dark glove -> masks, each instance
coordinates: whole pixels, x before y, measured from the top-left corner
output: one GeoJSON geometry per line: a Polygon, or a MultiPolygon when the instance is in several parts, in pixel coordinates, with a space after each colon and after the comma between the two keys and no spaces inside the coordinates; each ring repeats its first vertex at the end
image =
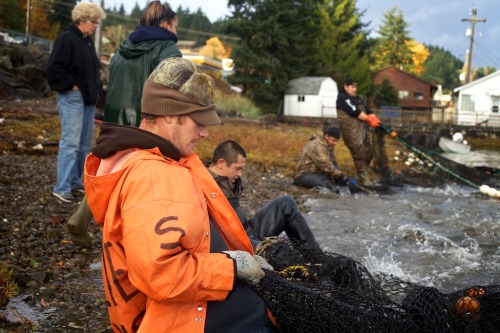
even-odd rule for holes
{"type": "Polygon", "coordinates": [[[344,174],[342,173],[335,179],[338,185],[340,185],[345,186],[348,180],[348,177],[344,174]]]}
{"type": "Polygon", "coordinates": [[[261,267],[260,263],[249,252],[243,251],[223,251],[236,261],[237,278],[238,278],[250,284],[254,285],[258,284],[260,280],[265,276],[265,274],[261,267]]]}
{"type": "Polygon", "coordinates": [[[373,114],[369,114],[365,119],[365,122],[369,124],[370,126],[376,128],[374,127],[379,127],[381,123],[379,119],[373,114]]]}

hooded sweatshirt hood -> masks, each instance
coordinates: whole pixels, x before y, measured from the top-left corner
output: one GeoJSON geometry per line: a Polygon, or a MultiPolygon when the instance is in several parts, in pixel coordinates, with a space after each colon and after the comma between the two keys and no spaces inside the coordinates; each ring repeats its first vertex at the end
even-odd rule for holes
{"type": "Polygon", "coordinates": [[[116,154],[117,152],[134,148],[137,149],[150,149],[158,147],[163,156],[168,157],[177,161],[181,158],[181,154],[172,143],[157,135],[150,132],[138,128],[108,123],[102,123],[100,129],[100,134],[97,140],[96,145],[92,152],[96,156],[103,159],[108,158],[116,154]]]}
{"type": "Polygon", "coordinates": [[[128,59],[138,57],[148,52],[152,48],[162,41],[170,41],[177,44],[178,39],[175,34],[167,29],[161,27],[141,25],[138,25],[134,31],[123,41],[120,44],[118,51],[122,57],[128,59]]]}
{"type": "Polygon", "coordinates": [[[179,164],[178,162],[181,158],[181,154],[172,143],[159,136],[147,131],[138,128],[106,123],[102,123],[100,133],[95,147],[87,159],[85,170],[85,186],[88,186],[90,182],[93,190],[88,192],[87,199],[90,207],[93,207],[92,212],[97,223],[103,223],[106,210],[106,204],[111,196],[121,177],[127,170],[127,166],[133,163],[139,159],[165,161],[169,163],[179,164]]]}

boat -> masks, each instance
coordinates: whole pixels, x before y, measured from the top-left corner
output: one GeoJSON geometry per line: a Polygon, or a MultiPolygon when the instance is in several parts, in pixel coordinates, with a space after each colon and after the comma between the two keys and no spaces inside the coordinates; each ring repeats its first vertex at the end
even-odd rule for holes
{"type": "Polygon", "coordinates": [[[456,142],[450,139],[445,138],[440,136],[438,144],[441,149],[445,152],[449,153],[453,153],[462,154],[469,153],[471,149],[470,145],[463,144],[462,142],[456,142]]]}

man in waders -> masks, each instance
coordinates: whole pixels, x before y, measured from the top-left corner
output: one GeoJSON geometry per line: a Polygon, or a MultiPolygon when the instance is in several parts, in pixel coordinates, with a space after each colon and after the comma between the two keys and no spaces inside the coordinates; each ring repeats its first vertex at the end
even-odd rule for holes
{"type": "Polygon", "coordinates": [[[336,101],[338,122],[342,137],[346,146],[347,146],[351,153],[358,176],[359,183],[366,185],[373,185],[373,181],[369,178],[368,171],[369,165],[374,156],[374,150],[369,139],[369,133],[365,128],[365,122],[374,128],[380,126],[380,121],[371,110],[369,110],[360,97],[357,96],[357,84],[354,79],[349,78],[344,81],[343,88],[339,93],[336,101]]]}

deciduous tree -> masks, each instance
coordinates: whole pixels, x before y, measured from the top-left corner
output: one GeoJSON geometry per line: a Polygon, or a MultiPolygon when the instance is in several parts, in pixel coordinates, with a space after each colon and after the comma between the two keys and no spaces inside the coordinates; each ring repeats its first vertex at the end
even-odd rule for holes
{"type": "Polygon", "coordinates": [[[200,51],[200,55],[203,55],[214,59],[218,59],[221,60],[225,58],[229,58],[229,57],[231,53],[231,49],[226,50],[226,49],[218,37],[213,37],[208,40],[207,41],[205,45],[200,51]]]}

